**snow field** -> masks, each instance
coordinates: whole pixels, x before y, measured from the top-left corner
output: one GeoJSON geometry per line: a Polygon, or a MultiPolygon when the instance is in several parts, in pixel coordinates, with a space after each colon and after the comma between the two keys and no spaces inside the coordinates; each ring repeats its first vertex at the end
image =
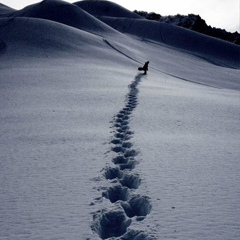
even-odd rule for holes
{"type": "MultiPolygon", "coordinates": [[[[24,239],[82,239],[86,240],[113,239],[125,240],[162,239],[224,239],[238,240],[240,235],[239,201],[239,146],[240,142],[239,115],[239,47],[178,28],[135,19],[128,11],[106,1],[85,1],[99,18],[85,12],[77,6],[62,1],[48,0],[19,11],[9,10],[0,16],[0,163],[0,239],[20,240],[24,239]],[[148,59],[150,62],[148,76],[138,75],[137,69],[148,59]],[[121,17],[114,17],[114,12],[121,13],[121,17]],[[109,22],[112,28],[98,19],[109,22]],[[104,4],[98,8],[95,4],[104,4]]],[[[0,12],[6,11],[0,5],[0,12]]]]}
{"type": "Polygon", "coordinates": [[[237,239],[240,235],[239,229],[240,224],[238,200],[240,196],[238,185],[239,179],[239,155],[238,148],[240,140],[239,135],[238,104],[239,95],[238,91],[229,91],[188,84],[181,85],[159,79],[159,74],[156,79],[153,72],[141,84],[138,107],[134,113],[134,121],[132,121],[132,128],[135,133],[134,138],[134,145],[141,150],[139,156],[142,160],[139,166],[142,178],[146,180],[149,175],[144,192],[151,196],[151,201],[153,208],[148,220],[153,223],[153,229],[161,229],[157,234],[157,239],[169,239],[173,238],[182,239],[237,239]]]}

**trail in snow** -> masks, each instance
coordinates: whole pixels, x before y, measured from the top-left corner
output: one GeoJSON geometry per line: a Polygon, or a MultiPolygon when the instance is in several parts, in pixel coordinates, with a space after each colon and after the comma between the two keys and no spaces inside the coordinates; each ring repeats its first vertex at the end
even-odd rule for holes
{"type": "Polygon", "coordinates": [[[106,179],[111,181],[111,185],[107,190],[102,193],[102,196],[109,200],[114,206],[110,209],[104,209],[99,211],[95,214],[92,229],[98,234],[101,239],[106,239],[112,237],[121,237],[120,239],[130,240],[139,239],[145,240],[150,239],[150,236],[146,233],[140,230],[132,230],[128,229],[133,221],[142,221],[149,214],[152,208],[149,197],[137,194],[134,192],[140,187],[141,181],[140,176],[132,171],[138,163],[136,157],[139,152],[133,148],[133,144],[130,140],[134,134],[131,130],[129,124],[130,116],[138,104],[138,100],[137,96],[139,91],[137,87],[141,80],[143,74],[139,74],[129,86],[129,92],[126,97],[126,103],[123,109],[120,110],[114,118],[113,125],[114,129],[112,138],[110,142],[111,146],[111,151],[118,155],[111,160],[115,166],[106,168],[104,174],[106,179]]]}

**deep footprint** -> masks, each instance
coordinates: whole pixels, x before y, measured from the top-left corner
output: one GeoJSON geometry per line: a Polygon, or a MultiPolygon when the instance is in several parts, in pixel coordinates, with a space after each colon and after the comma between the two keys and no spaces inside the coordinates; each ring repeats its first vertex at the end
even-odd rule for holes
{"type": "Polygon", "coordinates": [[[127,173],[129,174],[124,174],[122,179],[120,181],[121,185],[127,187],[131,189],[135,189],[139,188],[139,187],[141,183],[141,181],[138,175],[131,174],[127,173]]]}
{"type": "Polygon", "coordinates": [[[129,140],[131,138],[132,132],[130,131],[128,131],[124,133],[117,133],[115,134],[115,138],[123,141],[129,140]]]}
{"type": "Polygon", "coordinates": [[[127,218],[125,214],[122,210],[118,209],[117,210],[113,210],[109,211],[105,210],[94,215],[94,221],[92,226],[92,230],[96,232],[99,236],[102,239],[106,239],[112,237],[119,237],[123,235],[127,232],[127,228],[131,225],[131,220],[127,218]]]}
{"type": "Polygon", "coordinates": [[[126,158],[123,156],[118,156],[114,158],[112,159],[114,160],[112,160],[114,164],[127,164],[128,162],[128,158],[126,158]]]}
{"type": "Polygon", "coordinates": [[[124,155],[124,157],[128,158],[129,157],[134,157],[138,155],[138,152],[135,150],[127,150],[124,155]]]}
{"type": "Polygon", "coordinates": [[[123,134],[128,132],[129,131],[129,127],[127,126],[122,126],[118,128],[115,130],[119,133],[123,133],[123,134]]]}
{"type": "Polygon", "coordinates": [[[126,149],[121,146],[116,146],[112,148],[112,152],[113,151],[117,153],[125,153],[126,149]]]}
{"type": "Polygon", "coordinates": [[[146,196],[137,195],[133,197],[127,202],[125,202],[121,203],[122,206],[125,212],[129,218],[135,217],[136,216],[140,216],[144,217],[148,215],[150,212],[152,207],[149,198],[146,196]]]}
{"type": "Polygon", "coordinates": [[[124,164],[119,164],[120,169],[123,170],[127,169],[128,170],[133,170],[136,166],[138,162],[137,161],[133,159],[129,159],[128,163],[124,164]]]}
{"type": "Polygon", "coordinates": [[[105,178],[109,180],[111,180],[117,178],[121,179],[123,177],[123,173],[118,167],[112,168],[113,167],[108,167],[105,171],[105,178]]]}
{"type": "Polygon", "coordinates": [[[122,145],[122,147],[126,148],[130,148],[134,145],[132,143],[128,142],[123,142],[122,145]]]}
{"type": "Polygon", "coordinates": [[[130,196],[130,192],[128,188],[126,187],[122,187],[121,185],[118,185],[111,187],[105,192],[103,192],[102,196],[108,199],[113,203],[114,203],[120,200],[125,201],[127,201],[128,200],[130,196]]]}
{"type": "Polygon", "coordinates": [[[113,139],[111,142],[111,143],[116,144],[121,144],[123,142],[119,139],[113,139]]]}

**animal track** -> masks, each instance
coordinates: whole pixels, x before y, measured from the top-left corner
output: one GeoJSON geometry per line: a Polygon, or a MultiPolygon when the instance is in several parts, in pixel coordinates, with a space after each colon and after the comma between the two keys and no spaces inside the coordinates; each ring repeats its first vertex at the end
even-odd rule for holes
{"type": "Polygon", "coordinates": [[[141,184],[141,180],[138,174],[132,172],[138,163],[136,159],[139,152],[133,148],[133,143],[129,140],[133,137],[134,133],[130,128],[131,114],[138,104],[137,96],[139,91],[137,87],[141,80],[142,74],[136,76],[133,82],[129,86],[129,92],[126,97],[125,105],[114,117],[112,122],[114,131],[112,140],[110,141],[112,154],[113,153],[118,156],[113,157],[112,162],[116,167],[106,167],[104,175],[107,180],[111,180],[112,185],[103,192],[102,196],[109,200],[113,204],[119,208],[116,210],[110,210],[106,209],[95,214],[92,229],[98,234],[101,239],[105,239],[113,237],[120,237],[121,240],[146,240],[150,239],[147,234],[141,231],[132,230],[128,229],[132,221],[141,221],[149,214],[152,208],[149,197],[133,194],[136,189],[138,189],[141,184]]]}

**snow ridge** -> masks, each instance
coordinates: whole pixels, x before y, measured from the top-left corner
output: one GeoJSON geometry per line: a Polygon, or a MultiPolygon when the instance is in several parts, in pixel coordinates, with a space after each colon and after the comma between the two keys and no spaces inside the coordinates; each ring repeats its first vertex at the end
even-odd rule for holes
{"type": "Polygon", "coordinates": [[[155,20],[160,22],[174,25],[189,29],[206,35],[209,36],[221,39],[235,44],[240,45],[240,34],[237,32],[233,32],[235,33],[228,32],[224,29],[223,29],[212,27],[206,24],[205,20],[203,19],[198,15],[193,14],[183,15],[178,14],[173,16],[169,15],[170,16],[162,16],[159,14],[153,12],[149,13],[142,11],[136,11],[135,9],[134,13],[138,14],[143,17],[144,17],[149,20],[155,20]]]}
{"type": "Polygon", "coordinates": [[[137,87],[144,75],[142,74],[138,74],[129,86],[129,92],[126,97],[126,103],[123,109],[120,110],[116,116],[114,116],[113,127],[114,128],[113,137],[110,142],[112,146],[110,150],[118,155],[111,160],[115,166],[106,168],[104,175],[107,180],[111,180],[111,185],[107,190],[102,193],[102,196],[110,201],[114,205],[114,209],[104,209],[99,211],[94,215],[94,219],[92,227],[93,231],[97,233],[101,239],[104,239],[117,237],[117,239],[132,240],[143,239],[141,240],[155,239],[143,231],[139,230],[132,230],[127,228],[131,225],[133,221],[143,221],[147,215],[150,214],[152,206],[149,197],[134,193],[140,186],[141,180],[138,174],[132,172],[132,171],[138,163],[136,157],[139,152],[133,148],[133,144],[130,140],[134,134],[131,130],[129,124],[130,115],[137,106],[138,102],[137,96],[139,91],[137,87]]]}

